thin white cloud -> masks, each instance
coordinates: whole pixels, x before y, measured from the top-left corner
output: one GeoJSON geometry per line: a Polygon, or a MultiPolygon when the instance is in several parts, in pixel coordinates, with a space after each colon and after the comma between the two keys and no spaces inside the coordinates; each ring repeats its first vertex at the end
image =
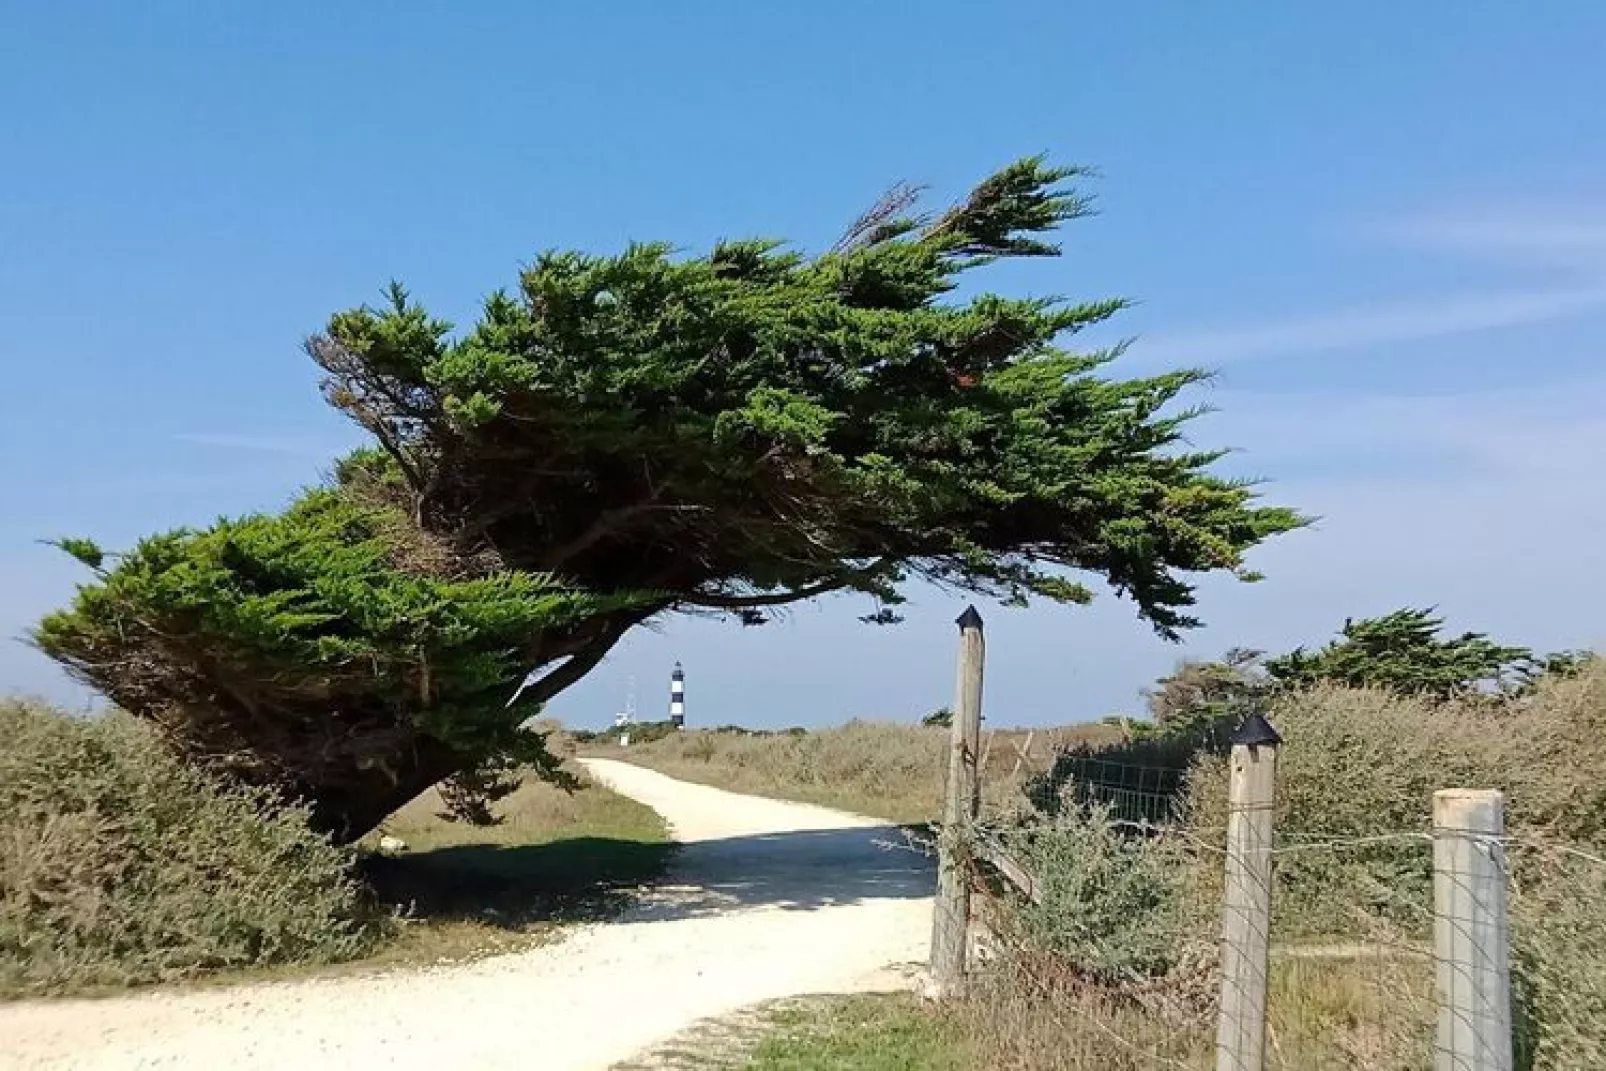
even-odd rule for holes
{"type": "Polygon", "coordinates": [[[1566,206],[1469,206],[1454,210],[1436,210],[1356,229],[1353,234],[1396,249],[1519,266],[1549,280],[1545,284],[1387,301],[1248,324],[1157,333],[1146,337],[1139,353],[1146,359],[1215,366],[1239,360],[1312,354],[1459,335],[1570,318],[1606,308],[1606,209],[1597,203],[1566,206]]]}
{"type": "Polygon", "coordinates": [[[1404,248],[1462,254],[1504,261],[1516,260],[1563,269],[1578,269],[1597,275],[1606,264],[1606,211],[1597,205],[1572,205],[1518,206],[1484,205],[1426,212],[1412,217],[1393,220],[1362,230],[1367,236],[1404,248]]]}
{"type": "Polygon", "coordinates": [[[175,440],[199,445],[231,449],[301,456],[328,456],[328,450],[306,440],[220,433],[178,433],[171,436],[175,440]]]}
{"type": "Polygon", "coordinates": [[[1308,472],[1313,464],[1324,473],[1321,483],[1376,486],[1429,483],[1462,490],[1494,480],[1559,480],[1576,488],[1592,485],[1599,458],[1606,455],[1606,380],[1599,377],[1499,391],[1413,395],[1364,395],[1332,391],[1298,393],[1218,390],[1211,399],[1217,411],[1203,418],[1197,437],[1203,442],[1229,441],[1243,450],[1243,461],[1269,472],[1308,472]],[[1349,463],[1359,458],[1387,461],[1386,472],[1368,464],[1352,473],[1349,463]]]}
{"type": "Polygon", "coordinates": [[[1146,335],[1140,350],[1146,359],[1215,366],[1232,361],[1286,355],[1307,354],[1442,337],[1560,319],[1606,307],[1606,283],[1541,289],[1454,295],[1415,302],[1371,305],[1265,323],[1213,329],[1146,335]]]}

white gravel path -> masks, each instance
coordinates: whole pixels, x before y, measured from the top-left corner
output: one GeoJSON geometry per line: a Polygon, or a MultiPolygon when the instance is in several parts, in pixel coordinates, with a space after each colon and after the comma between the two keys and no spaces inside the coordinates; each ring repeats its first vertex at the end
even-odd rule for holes
{"type": "Polygon", "coordinates": [[[683,782],[617,761],[587,760],[594,777],[659,811],[682,843],[667,880],[619,920],[578,929],[560,943],[462,965],[355,976],[106,998],[0,1004],[0,1068],[188,1068],[209,1069],[328,1068],[511,1069],[547,1071],[602,1069],[672,1037],[696,1021],[768,999],[799,994],[893,988],[908,984],[908,966],[925,956],[931,917],[932,869],[926,860],[903,848],[898,831],[867,818],[800,804],[739,795],[683,782]]]}

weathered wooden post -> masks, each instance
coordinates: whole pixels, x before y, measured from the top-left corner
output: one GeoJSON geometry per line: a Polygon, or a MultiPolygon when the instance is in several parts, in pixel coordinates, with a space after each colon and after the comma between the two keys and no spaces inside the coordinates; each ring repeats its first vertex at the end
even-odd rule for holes
{"type": "Polygon", "coordinates": [[[1438,1007],[1437,1062],[1438,1071],[1511,1071],[1513,1064],[1506,857],[1500,838],[1504,835],[1503,796],[1499,791],[1452,789],[1433,794],[1435,949],[1438,1007]]]}
{"type": "Polygon", "coordinates": [[[1233,736],[1230,760],[1229,803],[1216,1067],[1220,1071],[1263,1071],[1265,1043],[1276,759],[1281,737],[1264,717],[1258,713],[1249,716],[1233,736]]]}
{"type": "Polygon", "coordinates": [[[939,865],[938,886],[935,900],[930,970],[932,995],[947,996],[961,987],[965,971],[970,900],[970,830],[979,811],[978,758],[985,645],[982,618],[972,605],[957,619],[960,635],[956,696],[952,721],[943,825],[938,838],[939,865]]]}

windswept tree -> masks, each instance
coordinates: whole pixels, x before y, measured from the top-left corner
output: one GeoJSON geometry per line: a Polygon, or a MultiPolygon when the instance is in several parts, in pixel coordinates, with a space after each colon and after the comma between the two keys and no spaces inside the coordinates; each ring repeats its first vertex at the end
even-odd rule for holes
{"type": "Polygon", "coordinates": [[[1171,674],[1157,680],[1145,693],[1148,711],[1153,724],[1159,730],[1170,733],[1190,733],[1211,739],[1227,737],[1228,733],[1218,731],[1224,726],[1235,726],[1251,708],[1268,694],[1272,683],[1261,668],[1262,652],[1233,647],[1219,661],[1183,660],[1171,674]]]}
{"type": "Polygon", "coordinates": [[[1500,685],[1530,663],[1533,654],[1528,648],[1498,644],[1481,633],[1441,636],[1443,621],[1430,610],[1407,608],[1369,619],[1346,619],[1337,638],[1313,651],[1301,647],[1264,663],[1272,679],[1288,687],[1305,687],[1324,682],[1446,698],[1500,685]]]}
{"type": "Polygon", "coordinates": [[[895,188],[827,251],[811,257],[771,240],[723,241],[704,256],[676,256],[667,245],[639,244],[616,256],[547,252],[459,334],[393,286],[387,306],[339,312],[306,346],[325,373],[325,397],[373,435],[374,446],[340,462],[334,484],[284,513],[154,538],[136,548],[38,629],[37,643],[120,704],[160,723],[191,752],[310,798],[328,830],[353,838],[425,787],[513,748],[539,749],[513,729],[537,705],[585,675],[631,627],[668,612],[728,614],[752,625],[784,605],[835,591],[863,593],[869,621],[895,622],[902,585],[914,578],[1020,605],[1032,597],[1083,603],[1089,577],[1106,581],[1166,638],[1194,625],[1192,576],[1219,569],[1250,580],[1245,551],[1303,522],[1292,510],[1257,505],[1252,487],[1209,472],[1221,453],[1185,446],[1181,430],[1196,410],[1177,404],[1202,371],[1123,380],[1102,374],[1119,350],[1079,352],[1067,340],[1118,312],[1124,302],[954,295],[963,276],[1001,258],[1054,256],[1049,234],[1088,206],[1066,183],[1079,173],[1030,158],[1002,169],[945,212],[921,213],[914,189],[895,188]],[[529,669],[519,703],[504,704],[529,669]]]}
{"type": "Polygon", "coordinates": [[[1444,621],[1430,609],[1403,608],[1373,619],[1346,620],[1338,638],[1313,652],[1300,648],[1263,663],[1271,679],[1283,687],[1307,687],[1320,682],[1385,689],[1402,694],[1446,699],[1483,693],[1516,693],[1526,691],[1545,673],[1566,676],[1576,673],[1593,658],[1588,652],[1566,651],[1537,656],[1531,648],[1497,643],[1481,632],[1441,635],[1444,621]]]}

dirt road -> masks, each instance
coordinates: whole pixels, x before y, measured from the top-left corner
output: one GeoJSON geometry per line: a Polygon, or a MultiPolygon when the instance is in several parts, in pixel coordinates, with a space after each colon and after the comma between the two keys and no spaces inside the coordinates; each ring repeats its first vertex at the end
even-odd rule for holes
{"type": "Polygon", "coordinates": [[[907,971],[895,968],[922,959],[929,935],[932,877],[930,863],[898,845],[899,833],[870,819],[800,804],[731,794],[610,760],[586,760],[594,777],[660,811],[683,843],[667,880],[620,920],[581,929],[560,943],[467,964],[372,975],[86,1000],[0,1004],[0,1068],[388,1068],[577,1071],[607,1068],[703,1019],[781,995],[889,988],[907,984],[907,971]]]}

